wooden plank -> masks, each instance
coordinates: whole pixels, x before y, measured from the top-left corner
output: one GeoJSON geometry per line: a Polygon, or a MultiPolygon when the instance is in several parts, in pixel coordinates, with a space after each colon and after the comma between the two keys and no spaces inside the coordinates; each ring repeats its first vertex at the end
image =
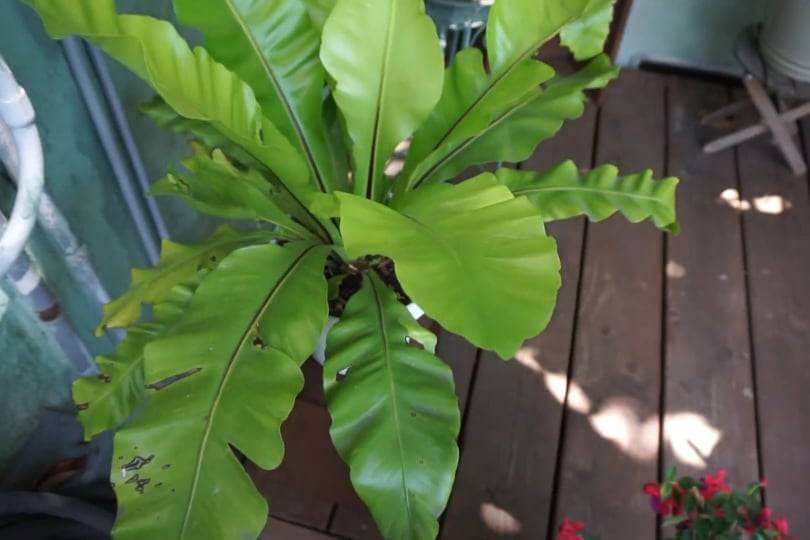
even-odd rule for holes
{"type": "Polygon", "coordinates": [[[440,328],[438,334],[439,338],[436,350],[437,356],[446,362],[453,369],[455,387],[461,413],[465,412],[471,387],[473,374],[478,353],[477,348],[472,345],[464,338],[440,328]]]}
{"type": "Polygon", "coordinates": [[[348,506],[340,505],[336,508],[329,532],[335,534],[354,540],[383,540],[368,510],[364,507],[360,508],[348,506]]]}
{"type": "Polygon", "coordinates": [[[272,471],[264,471],[252,464],[248,465],[248,471],[259,489],[268,501],[270,514],[284,520],[302,524],[326,531],[333,507],[337,504],[356,505],[360,504],[350,485],[348,469],[339,457],[329,438],[328,431],[330,423],[328,413],[324,408],[299,399],[290,417],[285,423],[282,430],[286,446],[285,459],[280,467],[272,471]]]}
{"type": "MultiPolygon", "coordinates": [[[[549,231],[558,241],[563,267],[563,286],[553,320],[543,335],[527,343],[519,360],[506,363],[486,352],[480,361],[465,431],[460,467],[441,535],[445,539],[471,539],[515,535],[525,538],[541,538],[546,533],[562,408],[559,401],[564,394],[575,308],[584,221],[550,224],[549,231]]],[[[585,167],[590,164],[596,112],[589,108],[583,119],[566,125],[557,137],[540,145],[534,156],[522,166],[541,171],[569,156],[585,167]]]]}
{"type": "MultiPolygon", "coordinates": [[[[591,530],[605,538],[655,538],[656,523],[645,497],[637,496],[643,483],[656,478],[658,466],[662,284],[662,236],[651,224],[631,225],[618,215],[604,222],[588,228],[575,341],[572,383],[582,390],[581,412],[570,410],[566,416],[555,520],[558,524],[565,515],[587,522],[591,530]]],[[[628,173],[650,167],[660,174],[664,165],[665,133],[665,87],[661,77],[640,72],[627,71],[605,91],[599,123],[596,163],[612,162],[628,173]]]]}
{"type": "Polygon", "coordinates": [[[312,529],[307,528],[287,522],[271,517],[267,525],[258,540],[328,540],[338,538],[312,529]]]}
{"type": "MultiPolygon", "coordinates": [[[[743,216],[750,294],[752,332],[755,357],[760,440],[763,472],[770,482],[766,500],[777,513],[788,517],[796,534],[805,536],[810,529],[810,515],[807,511],[807,502],[810,498],[810,431],[808,419],[810,415],[810,370],[807,365],[810,346],[810,294],[807,289],[810,278],[810,207],[807,178],[793,176],[775,149],[764,141],[749,143],[737,150],[742,197],[751,207],[743,216]]],[[[810,134],[810,127],[805,121],[803,128],[806,142],[810,134]]]]}
{"type": "Polygon", "coordinates": [[[668,101],[669,118],[668,173],[679,177],[678,212],[682,227],[681,235],[667,238],[666,374],[665,378],[664,465],[676,464],[681,472],[698,475],[707,469],[727,468],[732,480],[741,487],[758,477],[755,411],[747,315],[747,299],[739,211],[723,202],[736,188],[736,165],[733,152],[704,154],[700,142],[716,135],[710,128],[701,125],[700,116],[729,102],[725,86],[672,77],[669,82],[668,101]]]}
{"type": "MultiPolygon", "coordinates": [[[[448,363],[453,370],[455,382],[455,387],[462,413],[466,410],[467,399],[470,391],[474,367],[477,360],[477,349],[471,345],[463,338],[422,320],[422,324],[427,324],[437,333],[438,339],[436,352],[438,356],[448,363]]],[[[381,538],[380,534],[369,512],[364,506],[355,504],[350,505],[338,504],[329,531],[351,539],[374,540],[381,538]]]]}
{"type": "Polygon", "coordinates": [[[321,365],[311,357],[303,364],[302,369],[305,379],[304,387],[298,398],[310,403],[324,407],[326,406],[323,385],[323,369],[321,365]]]}

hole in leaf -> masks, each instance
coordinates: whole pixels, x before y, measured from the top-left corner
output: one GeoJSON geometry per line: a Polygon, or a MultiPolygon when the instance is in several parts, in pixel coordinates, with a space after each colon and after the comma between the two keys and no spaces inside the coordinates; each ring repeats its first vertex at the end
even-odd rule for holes
{"type": "Polygon", "coordinates": [[[347,366],[339,371],[336,375],[336,381],[339,382],[343,380],[347,377],[349,370],[351,366],[347,366]]]}
{"type": "Polygon", "coordinates": [[[147,388],[159,391],[196,373],[202,370],[202,368],[193,368],[191,369],[179,374],[171,376],[167,378],[152,384],[148,385],[147,384],[147,388]]]}
{"type": "Polygon", "coordinates": [[[140,494],[144,493],[145,486],[150,483],[151,480],[148,478],[140,478],[139,474],[137,473],[129,479],[124,483],[129,484],[135,484],[135,491],[140,494]]]}
{"type": "Polygon", "coordinates": [[[131,471],[138,470],[152,462],[155,456],[156,455],[152,454],[145,458],[140,456],[134,456],[130,462],[122,466],[122,471],[131,471]]]}
{"type": "Polygon", "coordinates": [[[414,348],[424,350],[425,346],[421,342],[414,338],[410,336],[406,336],[406,345],[407,345],[414,348]]]}

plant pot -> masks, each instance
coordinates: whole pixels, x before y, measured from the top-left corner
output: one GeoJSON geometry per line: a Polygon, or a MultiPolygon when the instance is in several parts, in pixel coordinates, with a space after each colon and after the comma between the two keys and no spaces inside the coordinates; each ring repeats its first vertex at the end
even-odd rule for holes
{"type": "MultiPolygon", "coordinates": [[[[326,342],[328,333],[331,329],[339,320],[338,318],[330,316],[324,329],[320,337],[315,351],[312,356],[319,364],[323,365],[325,361],[326,342]]],[[[408,310],[416,321],[424,315],[424,311],[419,306],[413,303],[407,305],[408,310]]]]}
{"type": "Polygon", "coordinates": [[[779,0],[774,3],[773,12],[764,27],[760,40],[760,49],[765,60],[771,68],[793,79],[810,82],[810,0],[779,0]]]}

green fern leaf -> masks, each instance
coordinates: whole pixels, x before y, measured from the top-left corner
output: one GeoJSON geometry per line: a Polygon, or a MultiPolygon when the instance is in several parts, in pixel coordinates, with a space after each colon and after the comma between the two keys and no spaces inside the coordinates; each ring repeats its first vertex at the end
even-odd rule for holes
{"type": "Polygon", "coordinates": [[[283,247],[275,245],[248,246],[235,251],[201,282],[185,315],[166,335],[146,346],[144,367],[146,384],[159,389],[150,391],[144,409],[115,436],[113,475],[120,513],[113,532],[117,540],[214,540],[258,537],[267,517],[266,502],[251,483],[231,446],[267,470],[280,465],[284,450],[280,430],[304,381],[299,367],[313,351],[327,318],[327,286],[322,270],[328,247],[292,242],[283,247]]]}
{"type": "Polygon", "coordinates": [[[142,304],[155,304],[163,301],[174,286],[191,279],[200,268],[213,267],[226,255],[238,247],[260,243],[268,243],[277,236],[271,231],[239,232],[224,225],[204,243],[190,246],[178,244],[170,241],[163,241],[160,262],[153,268],[132,269],[132,283],[128,291],[105,306],[102,320],[96,333],[102,333],[104,329],[130,326],[141,317],[142,304]]]}
{"type": "Polygon", "coordinates": [[[586,215],[593,221],[601,221],[618,211],[631,222],[635,223],[651,218],[658,228],[677,234],[679,227],[676,217],[675,198],[678,181],[675,177],[654,181],[652,171],[619,177],[617,168],[612,165],[604,165],[581,174],[574,162],[566,161],[544,173],[503,168],[496,171],[497,178],[517,196],[526,196],[540,211],[545,221],[551,221],[586,215]]]}
{"type": "Polygon", "coordinates": [[[415,324],[408,311],[375,274],[365,276],[361,289],[349,301],[342,319],[329,333],[324,378],[328,406],[332,419],[331,436],[341,456],[350,465],[352,482],[357,492],[370,509],[385,538],[404,540],[424,540],[436,537],[438,529],[437,519],[448,499],[458,460],[458,449],[455,442],[460,426],[460,418],[451,369],[429,351],[407,344],[407,338],[417,338],[409,329],[415,324]],[[348,368],[345,377],[339,374],[348,368]]]}

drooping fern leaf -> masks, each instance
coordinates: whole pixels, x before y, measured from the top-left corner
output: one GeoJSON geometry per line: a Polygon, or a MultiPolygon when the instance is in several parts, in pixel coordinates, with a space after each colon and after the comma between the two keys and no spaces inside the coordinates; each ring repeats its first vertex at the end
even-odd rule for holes
{"type": "Polygon", "coordinates": [[[353,485],[370,509],[384,536],[391,539],[416,540],[434,538],[438,530],[437,519],[448,499],[458,460],[458,450],[455,442],[460,426],[460,418],[451,369],[429,351],[407,343],[407,338],[414,338],[413,321],[407,309],[376,275],[365,276],[361,289],[349,301],[342,319],[329,333],[324,378],[328,406],[332,419],[331,435],[337,449],[350,468],[353,485]],[[339,374],[347,368],[345,376],[339,374]]]}
{"type": "Polygon", "coordinates": [[[213,540],[257,537],[267,519],[266,503],[251,483],[231,447],[237,449],[259,466],[270,470],[280,464],[283,452],[280,428],[304,382],[299,366],[312,353],[327,317],[326,282],[322,271],[327,248],[307,243],[290,243],[285,246],[259,245],[237,249],[201,282],[184,316],[168,333],[147,345],[144,364],[145,382],[160,389],[150,390],[143,410],[115,436],[113,474],[120,514],[113,533],[117,539],[213,540]]]}
{"type": "Polygon", "coordinates": [[[79,411],[79,419],[84,429],[84,434],[86,441],[104,431],[119,427],[130,416],[137,405],[143,401],[146,391],[143,372],[144,350],[147,344],[165,332],[181,317],[188,305],[199,282],[205,271],[201,271],[190,283],[174,286],[165,301],[153,307],[151,320],[130,328],[124,340],[118,344],[114,355],[98,357],[96,361],[101,371],[100,375],[94,377],[77,379],[73,385],[73,398],[79,411]]]}
{"type": "Polygon", "coordinates": [[[163,241],[160,262],[153,268],[137,268],[132,270],[132,282],[129,290],[105,306],[103,318],[96,333],[102,332],[106,328],[116,328],[127,327],[136,322],[141,316],[142,304],[155,304],[163,301],[174,286],[189,280],[202,267],[212,268],[221,261],[223,257],[238,247],[259,243],[268,243],[277,236],[270,230],[263,230],[248,232],[239,232],[228,226],[223,226],[206,241],[196,245],[183,245],[168,241],[163,241]]]}

